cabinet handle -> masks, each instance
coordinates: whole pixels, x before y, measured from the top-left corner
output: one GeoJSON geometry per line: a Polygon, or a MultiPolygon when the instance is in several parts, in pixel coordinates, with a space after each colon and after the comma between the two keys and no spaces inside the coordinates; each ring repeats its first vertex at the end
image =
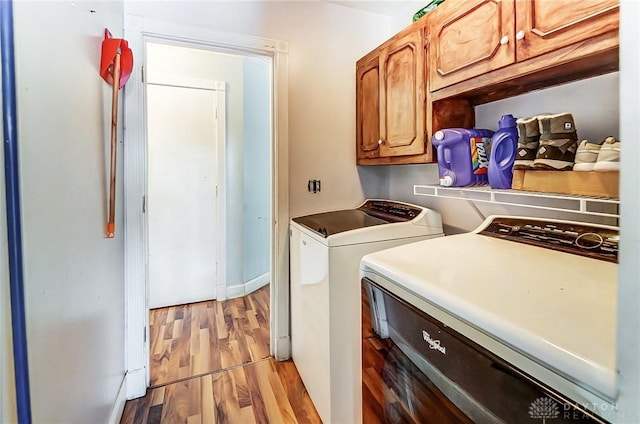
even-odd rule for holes
{"type": "Polygon", "coordinates": [[[505,35],[506,36],[504,36],[500,39],[500,43],[501,45],[505,45],[509,43],[509,37],[505,35]]]}
{"type": "Polygon", "coordinates": [[[525,32],[521,30],[517,32],[516,36],[516,40],[521,40],[525,38],[525,32]]]}
{"type": "Polygon", "coordinates": [[[378,145],[380,145],[384,144],[384,141],[381,139],[378,140],[378,145]]]}

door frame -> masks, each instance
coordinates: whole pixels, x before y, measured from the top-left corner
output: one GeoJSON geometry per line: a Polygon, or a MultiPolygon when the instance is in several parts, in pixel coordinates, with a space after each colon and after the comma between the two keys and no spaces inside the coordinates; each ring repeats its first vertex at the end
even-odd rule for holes
{"type": "MultiPolygon", "coordinates": [[[[212,81],[195,78],[189,78],[179,77],[170,83],[157,83],[148,81],[148,77],[143,83],[144,94],[147,92],[147,85],[165,86],[209,91],[213,91],[217,93],[215,109],[217,122],[216,127],[215,165],[216,169],[216,221],[215,225],[216,237],[216,252],[215,280],[216,284],[215,295],[216,300],[224,300],[226,296],[226,142],[226,83],[222,81],[212,81]]],[[[145,229],[148,229],[147,203],[149,199],[145,197],[145,208],[143,217],[145,229]]],[[[160,43],[163,41],[148,36],[144,42],[151,41],[160,43]]],[[[146,150],[148,155],[148,141],[146,135],[146,125],[144,126],[146,150]]],[[[147,108],[145,104],[144,118],[147,118],[147,108]]],[[[145,178],[145,193],[147,193],[147,179],[145,178]]],[[[148,242],[148,232],[145,230],[146,239],[148,242]]],[[[145,175],[147,177],[147,170],[145,165],[145,175]]],[[[147,278],[147,285],[150,283],[147,278]]],[[[146,50],[144,56],[146,60],[146,50]]],[[[147,160],[145,154],[145,164],[147,160]]]]}
{"type": "MultiPolygon", "coordinates": [[[[288,42],[223,32],[147,19],[125,13],[124,18],[124,33],[133,52],[140,58],[144,58],[145,42],[150,39],[160,40],[238,54],[256,54],[272,58],[271,82],[272,86],[271,124],[271,170],[270,323],[270,353],[278,360],[290,359],[288,224],[289,220],[288,125],[288,42]]],[[[124,232],[125,338],[126,398],[131,399],[144,396],[150,380],[149,363],[149,340],[147,268],[147,238],[144,211],[144,198],[146,191],[146,146],[143,72],[140,65],[136,64],[124,92],[124,141],[123,145],[124,169],[124,232]]]]}

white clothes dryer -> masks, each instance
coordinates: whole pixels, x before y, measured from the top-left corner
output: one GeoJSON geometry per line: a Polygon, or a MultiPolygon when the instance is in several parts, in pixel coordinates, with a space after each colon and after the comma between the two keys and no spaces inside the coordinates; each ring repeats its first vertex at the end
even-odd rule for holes
{"type": "Polygon", "coordinates": [[[390,337],[395,344],[439,391],[438,401],[425,408],[414,407],[407,421],[426,422],[438,414],[456,410],[476,423],[524,423],[544,418],[570,423],[615,422],[616,382],[616,330],[618,227],[527,217],[491,216],[474,232],[417,243],[410,249],[402,246],[365,256],[361,262],[361,277],[367,287],[374,321],[378,321],[381,338],[390,337]]]}

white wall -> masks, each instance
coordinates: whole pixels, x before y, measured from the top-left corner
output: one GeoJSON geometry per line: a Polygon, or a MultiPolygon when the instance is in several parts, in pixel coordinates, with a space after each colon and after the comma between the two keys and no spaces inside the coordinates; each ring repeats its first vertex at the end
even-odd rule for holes
{"type": "Polygon", "coordinates": [[[244,200],[242,217],[243,245],[243,284],[269,273],[270,263],[271,197],[271,153],[270,139],[271,129],[270,97],[271,59],[246,57],[243,62],[243,106],[244,111],[243,122],[244,131],[243,146],[243,196],[244,200]]]}
{"type": "Polygon", "coordinates": [[[640,131],[638,127],[638,118],[640,114],[640,63],[638,55],[640,48],[640,4],[632,0],[628,0],[621,3],[620,65],[621,69],[620,89],[621,157],[621,230],[618,305],[617,363],[618,361],[620,395],[618,405],[620,416],[619,422],[630,423],[640,423],[640,288],[638,284],[640,273],[640,193],[638,182],[640,178],[640,131]]]}
{"type": "Polygon", "coordinates": [[[412,23],[413,15],[420,10],[429,3],[429,1],[421,0],[412,0],[408,1],[403,1],[401,6],[399,6],[397,11],[391,18],[391,24],[393,33],[396,33],[408,26],[412,23]]]}
{"type": "Polygon", "coordinates": [[[498,129],[498,121],[503,114],[511,113],[517,118],[528,117],[543,113],[550,113],[571,112],[573,117],[579,141],[585,139],[601,142],[607,136],[619,137],[619,71],[596,77],[582,80],[547,89],[535,91],[512,98],[481,105],[476,107],[476,128],[498,129]]]}
{"type": "Polygon", "coordinates": [[[386,40],[391,34],[389,17],[317,1],[283,2],[279,1],[257,2],[218,1],[214,2],[137,2],[125,2],[125,12],[147,18],[223,31],[283,40],[289,43],[289,73],[290,213],[294,216],[326,210],[353,207],[364,198],[355,164],[355,61],[386,40]],[[309,194],[306,187],[308,179],[322,179],[322,193],[314,195],[309,194]]]}
{"type": "Polygon", "coordinates": [[[118,166],[116,238],[104,239],[107,203],[108,153],[111,103],[110,88],[100,77],[98,71],[104,29],[109,28],[115,36],[122,35],[122,2],[14,2],[19,147],[22,205],[26,315],[33,423],[103,423],[108,420],[124,376],[124,297],[123,282],[122,167],[118,166]]]}

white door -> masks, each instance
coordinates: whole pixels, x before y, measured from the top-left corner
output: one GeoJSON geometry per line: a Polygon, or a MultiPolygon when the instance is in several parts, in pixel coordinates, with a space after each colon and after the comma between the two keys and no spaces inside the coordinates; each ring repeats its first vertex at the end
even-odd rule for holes
{"type": "Polygon", "coordinates": [[[217,143],[225,142],[217,139],[217,92],[214,90],[147,84],[148,189],[147,210],[148,215],[149,289],[149,300],[151,308],[210,300],[216,297],[216,276],[217,216],[216,197],[217,186],[216,157],[217,143]]]}

